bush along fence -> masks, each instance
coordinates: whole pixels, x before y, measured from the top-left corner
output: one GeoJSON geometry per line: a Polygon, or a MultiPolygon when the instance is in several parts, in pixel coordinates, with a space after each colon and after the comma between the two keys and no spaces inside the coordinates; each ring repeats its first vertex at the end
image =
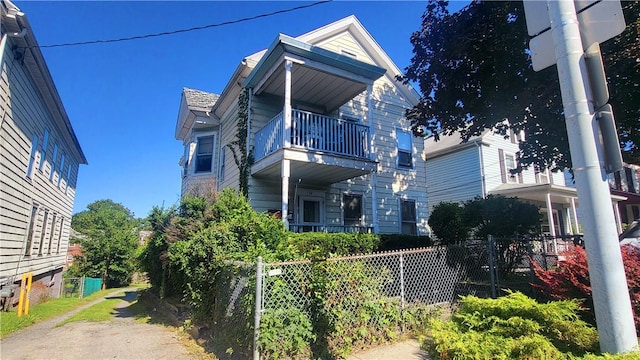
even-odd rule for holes
{"type": "Polygon", "coordinates": [[[61,291],[60,297],[76,297],[81,298],[86,297],[101,289],[102,285],[102,279],[98,278],[83,277],[76,278],[63,278],[62,282],[61,291]]]}
{"type": "Polygon", "coordinates": [[[504,289],[518,290],[534,296],[531,284],[535,279],[530,258],[544,268],[553,267],[557,258],[549,240],[513,239],[490,239],[470,241],[462,245],[440,246],[427,248],[334,258],[314,261],[268,262],[228,262],[216,276],[214,289],[213,320],[215,324],[213,338],[221,348],[232,349],[234,354],[243,358],[270,359],[344,358],[354,351],[380,344],[392,342],[427,324],[429,319],[451,309],[464,294],[487,298],[505,295],[504,289]]]}

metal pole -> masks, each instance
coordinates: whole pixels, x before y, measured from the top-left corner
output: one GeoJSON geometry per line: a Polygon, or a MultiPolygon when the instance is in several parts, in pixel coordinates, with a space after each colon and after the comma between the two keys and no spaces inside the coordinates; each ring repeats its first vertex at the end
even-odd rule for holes
{"type": "Polygon", "coordinates": [[[401,309],[404,310],[405,304],[405,294],[404,273],[404,262],[403,253],[400,253],[399,265],[400,267],[400,282],[401,288],[400,292],[401,302],[401,309]]]}
{"type": "Polygon", "coordinates": [[[256,270],[256,277],[255,300],[255,306],[254,327],[253,350],[253,360],[260,360],[259,345],[258,347],[259,333],[260,323],[262,308],[262,278],[263,268],[262,257],[259,255],[256,270]]]}
{"type": "Polygon", "coordinates": [[[633,350],[638,344],[629,294],[616,230],[606,174],[600,163],[597,148],[598,126],[590,110],[581,67],[583,60],[583,51],[580,32],[573,0],[547,0],[548,6],[567,129],[574,174],[583,221],[585,244],[601,351],[609,353],[621,353],[633,350]]]}
{"type": "Polygon", "coordinates": [[[493,237],[492,235],[488,235],[488,244],[489,270],[491,286],[491,297],[495,299],[496,297],[496,286],[494,274],[495,269],[495,265],[493,247],[494,249],[493,242],[493,237]]]}

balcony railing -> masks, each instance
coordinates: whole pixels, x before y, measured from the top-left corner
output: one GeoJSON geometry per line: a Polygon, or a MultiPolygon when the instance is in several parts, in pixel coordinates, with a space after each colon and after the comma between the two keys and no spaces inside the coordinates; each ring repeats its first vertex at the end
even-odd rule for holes
{"type": "MultiPolygon", "coordinates": [[[[292,118],[290,142],[292,148],[301,148],[321,152],[357,158],[368,158],[370,153],[369,144],[370,135],[368,126],[349,121],[333,118],[315,113],[297,110],[292,110],[292,118]]],[[[284,147],[284,120],[283,113],[279,113],[255,134],[255,158],[258,160],[284,147]]]]}

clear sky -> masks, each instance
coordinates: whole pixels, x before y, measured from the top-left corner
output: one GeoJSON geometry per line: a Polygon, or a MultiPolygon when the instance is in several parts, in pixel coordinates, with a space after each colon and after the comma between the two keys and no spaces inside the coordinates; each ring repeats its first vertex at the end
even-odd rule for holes
{"type": "MultiPolygon", "coordinates": [[[[178,161],[183,152],[182,144],[173,138],[182,88],[187,87],[220,94],[240,61],[246,56],[268,47],[280,32],[294,37],[350,15],[354,14],[401,69],[408,65],[412,54],[410,34],[419,29],[426,1],[335,1],[309,8],[241,23],[174,35],[114,43],[47,48],[42,49],[45,59],[89,164],[80,167],[73,213],[86,209],[86,205],[96,200],[111,199],[124,205],[138,217],[145,217],[154,205],[171,206],[179,201],[181,172],[178,161]]],[[[105,2],[13,1],[27,15],[39,44],[46,45],[126,37],[174,30],[235,20],[311,3],[288,1],[271,2],[221,1],[139,2],[119,1],[105,2]]],[[[459,8],[468,2],[453,2],[452,8],[459,8]]]]}

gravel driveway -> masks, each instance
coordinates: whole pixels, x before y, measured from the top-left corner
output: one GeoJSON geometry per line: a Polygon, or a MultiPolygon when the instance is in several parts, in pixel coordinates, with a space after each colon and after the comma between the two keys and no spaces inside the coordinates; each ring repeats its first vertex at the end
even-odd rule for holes
{"type": "Polygon", "coordinates": [[[78,311],[104,300],[104,298],[59,317],[37,324],[8,336],[0,341],[0,358],[4,360],[23,359],[136,359],[170,359],[174,360],[193,359],[198,357],[189,354],[186,348],[178,341],[176,333],[158,325],[137,323],[127,309],[136,298],[135,288],[123,293],[123,289],[110,294],[106,297],[118,296],[124,298],[116,308],[115,314],[110,321],[102,322],[72,322],[60,327],[56,327],[60,322],[78,311]]]}

